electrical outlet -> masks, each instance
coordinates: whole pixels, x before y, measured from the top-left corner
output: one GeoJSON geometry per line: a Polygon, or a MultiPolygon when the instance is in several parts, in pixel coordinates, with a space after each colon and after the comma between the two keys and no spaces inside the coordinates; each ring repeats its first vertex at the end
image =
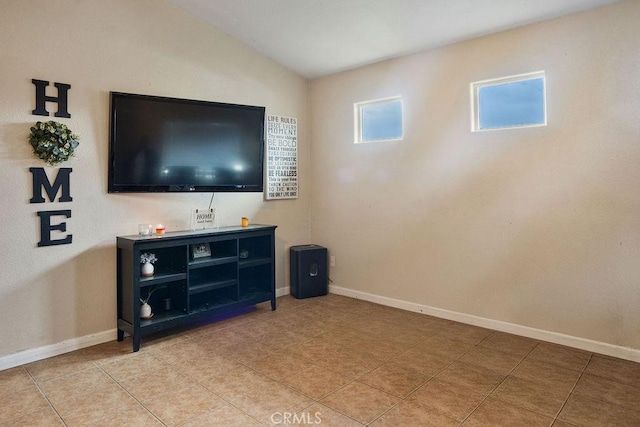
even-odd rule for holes
{"type": "Polygon", "coordinates": [[[330,256],[330,266],[335,268],[336,264],[335,256],[330,256]]]}

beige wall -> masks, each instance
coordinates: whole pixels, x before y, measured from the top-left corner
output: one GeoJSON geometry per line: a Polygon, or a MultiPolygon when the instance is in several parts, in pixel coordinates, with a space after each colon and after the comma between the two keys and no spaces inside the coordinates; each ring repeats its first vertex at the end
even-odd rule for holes
{"type": "Polygon", "coordinates": [[[472,316],[640,350],[640,48],[640,1],[628,1],[572,16],[397,59],[312,81],[310,96],[312,149],[311,153],[312,241],[328,247],[338,264],[329,271],[336,287],[472,316]],[[547,71],[548,127],[476,133],[470,133],[469,82],[540,70],[547,71]],[[405,112],[405,137],[404,141],[353,145],[353,102],[402,95],[405,112]]]}
{"type": "Polygon", "coordinates": [[[256,222],[277,224],[277,285],[288,285],[286,248],[311,241],[328,246],[337,263],[330,275],[339,288],[640,350],[640,191],[640,144],[640,60],[639,1],[629,1],[577,15],[383,63],[313,81],[309,93],[307,81],[169,5],[153,1],[28,1],[4,3],[0,21],[0,210],[4,229],[0,247],[0,362],[22,351],[36,358],[42,348],[68,349],[95,339],[111,339],[115,322],[115,235],[135,233],[138,222],[164,222],[170,230],[186,228],[191,209],[209,204],[209,194],[110,195],[106,193],[109,90],[262,105],[272,114],[299,117],[300,199],[265,203],[260,194],[217,194],[214,199],[224,225],[236,224],[243,215],[256,222]],[[77,158],[62,166],[71,167],[71,203],[30,204],[32,178],[27,168],[45,165],[32,157],[27,140],[29,126],[44,118],[31,115],[34,104],[33,78],[72,84],[69,103],[72,119],[59,119],[82,137],[77,158]],[[470,130],[468,82],[537,70],[547,72],[549,127],[471,134],[470,130]],[[398,143],[353,145],[353,102],[402,94],[405,103],[406,139],[398,143]],[[68,227],[73,244],[37,249],[39,237],[37,210],[72,209],[68,227]]]}
{"type": "MultiPolygon", "coordinates": [[[[188,228],[191,209],[208,206],[211,194],[106,194],[109,113],[109,90],[267,106],[267,113],[299,118],[299,160],[301,193],[298,200],[264,202],[262,194],[216,194],[214,204],[219,210],[222,225],[239,224],[241,216],[248,216],[253,223],[277,224],[277,287],[285,286],[285,247],[308,242],[309,232],[307,81],[166,3],[152,0],[61,1],[3,1],[0,22],[0,207],[3,228],[0,249],[0,357],[25,350],[66,343],[66,349],[78,344],[75,340],[95,334],[115,338],[116,303],[115,268],[115,236],[137,233],[137,223],[165,223],[169,230],[188,228]],[[46,165],[33,157],[27,139],[30,125],[44,117],[30,115],[35,104],[33,78],[71,84],[69,98],[70,119],[59,119],[82,137],[77,157],[62,166],[74,168],[71,177],[72,203],[30,204],[32,179],[28,168],[46,165]],[[69,245],[36,248],[39,237],[37,210],[71,209],[72,217],[67,224],[74,241],[69,245]]],[[[58,168],[46,167],[53,174],[58,168]]]]}

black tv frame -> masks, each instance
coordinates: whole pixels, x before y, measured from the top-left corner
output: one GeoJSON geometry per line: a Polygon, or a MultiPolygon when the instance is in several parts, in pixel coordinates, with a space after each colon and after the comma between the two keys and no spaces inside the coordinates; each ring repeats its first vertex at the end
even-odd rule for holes
{"type": "Polygon", "coordinates": [[[265,107],[188,99],[117,92],[111,91],[110,96],[110,119],[108,179],[108,193],[153,193],[176,192],[264,192],[265,134],[265,107]],[[233,109],[255,110],[261,113],[260,167],[261,175],[260,185],[216,185],[210,186],[179,184],[175,185],[123,185],[114,183],[115,156],[116,114],[116,107],[114,103],[114,98],[126,98],[196,105],[212,106],[233,109]]]}

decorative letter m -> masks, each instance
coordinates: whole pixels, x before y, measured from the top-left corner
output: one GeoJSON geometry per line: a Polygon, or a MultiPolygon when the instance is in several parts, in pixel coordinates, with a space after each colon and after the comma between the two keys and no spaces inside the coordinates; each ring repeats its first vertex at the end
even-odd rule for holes
{"type": "Polygon", "coordinates": [[[42,195],[43,187],[51,203],[53,202],[55,197],[61,188],[61,195],[58,201],[61,202],[68,202],[72,201],[72,197],[70,195],[70,174],[73,170],[70,168],[60,168],[53,185],[52,186],[43,168],[30,167],[29,169],[33,177],[33,196],[30,200],[30,203],[43,203],[46,201],[42,195]]]}

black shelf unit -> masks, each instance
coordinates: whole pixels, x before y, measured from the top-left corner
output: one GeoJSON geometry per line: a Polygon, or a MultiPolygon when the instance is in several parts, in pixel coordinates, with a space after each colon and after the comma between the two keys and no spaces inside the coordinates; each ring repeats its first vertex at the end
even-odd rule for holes
{"type": "Polygon", "coordinates": [[[251,225],[247,227],[227,227],[211,230],[169,232],[161,236],[117,236],[117,318],[118,340],[123,341],[125,332],[133,337],[133,351],[139,351],[142,335],[202,320],[213,316],[270,300],[272,310],[276,310],[275,287],[275,225],[251,225]],[[140,255],[145,252],[154,253],[158,259],[154,266],[155,270],[153,277],[141,277],[140,255]],[[155,290],[148,301],[154,312],[150,319],[140,319],[140,297],[145,298],[151,290],[155,290]]]}

